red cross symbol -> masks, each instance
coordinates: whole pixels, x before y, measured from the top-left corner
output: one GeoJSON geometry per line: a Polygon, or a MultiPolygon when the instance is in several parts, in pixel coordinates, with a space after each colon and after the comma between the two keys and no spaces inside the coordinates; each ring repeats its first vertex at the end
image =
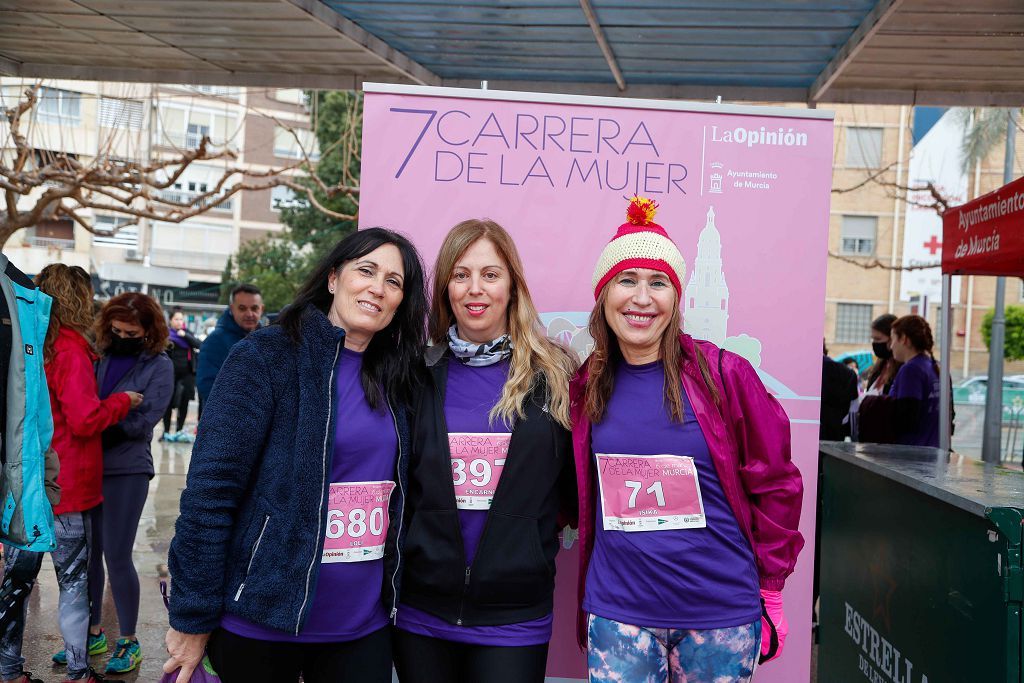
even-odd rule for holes
{"type": "Polygon", "coordinates": [[[931,255],[935,255],[942,245],[942,243],[937,240],[936,236],[932,235],[929,242],[924,243],[923,246],[928,249],[931,255]]]}

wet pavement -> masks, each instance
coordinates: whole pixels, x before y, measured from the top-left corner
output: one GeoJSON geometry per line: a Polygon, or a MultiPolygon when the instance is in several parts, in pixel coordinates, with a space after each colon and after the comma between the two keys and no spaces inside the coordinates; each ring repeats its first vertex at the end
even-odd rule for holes
{"type": "MultiPolygon", "coordinates": [[[[144,651],[140,668],[128,675],[108,675],[110,680],[152,683],[159,680],[165,658],[164,636],[168,625],[167,614],[160,595],[159,582],[167,577],[167,553],[178,512],[179,498],[184,485],[192,444],[163,442],[155,439],[153,445],[155,476],[150,483],[149,495],[141,518],[134,548],[134,561],[139,573],[141,598],[137,635],[144,651]]],[[[52,653],[64,648],[57,619],[58,589],[52,563],[46,555],[37,585],[30,597],[23,649],[26,669],[48,683],[64,681],[65,667],[52,666],[52,653]]],[[[119,634],[115,609],[108,584],[104,594],[102,625],[106,630],[111,648],[107,654],[90,657],[90,664],[102,674],[113,651],[114,640],[119,634]]],[[[156,432],[160,434],[162,427],[158,426],[156,432]]]]}

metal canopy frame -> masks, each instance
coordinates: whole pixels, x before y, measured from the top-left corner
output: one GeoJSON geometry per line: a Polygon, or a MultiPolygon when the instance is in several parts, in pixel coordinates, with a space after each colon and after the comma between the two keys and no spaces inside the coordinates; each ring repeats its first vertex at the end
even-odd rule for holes
{"type": "Polygon", "coordinates": [[[1024,7],[1019,0],[726,0],[710,4],[693,0],[639,6],[631,0],[522,0],[512,3],[481,0],[116,0],[3,0],[0,4],[0,74],[23,77],[250,86],[357,89],[366,81],[476,88],[482,80],[492,89],[644,98],[776,102],[1010,106],[1024,104],[1024,7]]]}

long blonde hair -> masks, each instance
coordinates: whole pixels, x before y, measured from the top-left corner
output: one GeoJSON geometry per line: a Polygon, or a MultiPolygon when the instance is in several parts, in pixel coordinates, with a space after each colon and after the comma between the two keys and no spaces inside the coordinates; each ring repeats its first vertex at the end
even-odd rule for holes
{"type": "Polygon", "coordinates": [[[94,318],[93,311],[93,290],[90,276],[80,267],[57,263],[46,265],[37,275],[34,281],[41,291],[49,295],[53,299],[49,326],[44,343],[44,361],[48,362],[52,357],[59,330],[62,326],[73,329],[89,339],[94,318]]]}
{"type": "Polygon", "coordinates": [[[440,249],[434,269],[429,324],[429,337],[434,344],[447,344],[447,331],[455,319],[447,291],[448,285],[458,261],[471,245],[481,239],[489,240],[508,266],[510,274],[510,295],[507,312],[507,326],[512,345],[510,369],[501,397],[488,416],[492,422],[498,419],[510,422],[525,417],[524,402],[535,386],[539,376],[543,376],[546,384],[548,409],[557,422],[566,428],[571,428],[568,384],[575,370],[574,356],[544,335],[539,325],[539,317],[526,284],[523,265],[511,236],[497,223],[488,219],[470,219],[457,224],[448,233],[440,249]]]}

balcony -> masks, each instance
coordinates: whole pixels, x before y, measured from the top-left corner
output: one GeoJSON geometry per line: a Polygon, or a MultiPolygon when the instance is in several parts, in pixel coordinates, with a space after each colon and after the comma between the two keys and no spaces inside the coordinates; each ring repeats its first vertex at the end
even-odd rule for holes
{"type": "Polygon", "coordinates": [[[229,255],[216,253],[154,248],[150,254],[153,265],[206,271],[223,271],[229,255]]]}
{"type": "MultiPolygon", "coordinates": [[[[169,189],[159,191],[158,194],[161,198],[167,201],[183,204],[192,204],[195,198],[203,193],[190,192],[182,190],[169,189]]],[[[210,212],[219,212],[230,213],[233,209],[233,198],[229,198],[216,206],[209,208],[210,212]]],[[[210,197],[205,199],[202,205],[206,206],[211,204],[215,201],[216,197],[210,197]]]]}
{"type": "Polygon", "coordinates": [[[29,235],[24,237],[23,243],[31,247],[64,250],[73,250],[75,247],[75,240],[73,239],[50,237],[42,237],[29,235]]]}
{"type": "MultiPolygon", "coordinates": [[[[155,141],[156,145],[184,150],[197,149],[205,134],[192,132],[183,133],[163,129],[155,141]]],[[[228,150],[237,151],[237,143],[233,140],[224,141],[210,140],[207,150],[218,151],[222,148],[228,150]]]]}

